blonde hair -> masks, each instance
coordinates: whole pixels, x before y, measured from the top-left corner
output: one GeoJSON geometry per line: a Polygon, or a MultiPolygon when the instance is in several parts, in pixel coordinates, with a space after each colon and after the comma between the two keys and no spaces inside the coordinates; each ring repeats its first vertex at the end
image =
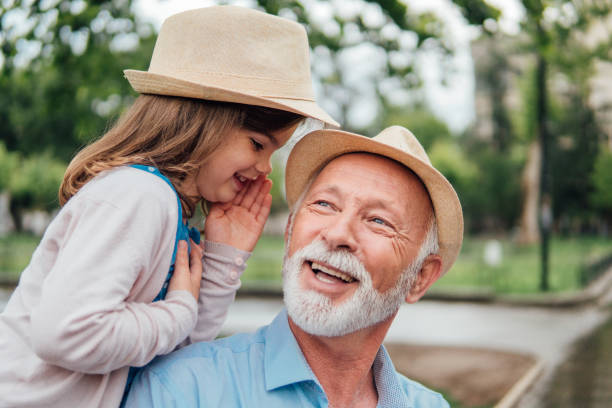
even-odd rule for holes
{"type": "Polygon", "coordinates": [[[260,132],[268,132],[287,128],[303,118],[298,114],[264,107],[195,99],[157,95],[140,95],[134,103],[108,132],[79,152],[69,164],[59,191],[59,201],[62,206],[90,180],[101,172],[117,166],[132,164],[141,164],[154,166],[171,181],[179,195],[185,216],[190,218],[200,198],[189,196],[185,193],[183,183],[188,177],[196,174],[203,161],[221,145],[228,131],[236,127],[243,127],[260,132]]]}

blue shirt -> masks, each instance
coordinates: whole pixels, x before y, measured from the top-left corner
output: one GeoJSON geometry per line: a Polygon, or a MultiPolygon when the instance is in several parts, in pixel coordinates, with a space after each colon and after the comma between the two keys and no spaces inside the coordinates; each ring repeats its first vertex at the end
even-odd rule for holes
{"type": "MultiPolygon", "coordinates": [[[[293,407],[328,407],[328,401],[320,384],[305,359],[289,327],[287,314],[284,309],[272,323],[251,334],[240,334],[210,342],[197,343],[165,356],[158,357],[136,376],[127,400],[127,407],[182,407],[217,407],[221,408],[242,407],[282,408],[293,407]]],[[[372,365],[379,399],[377,407],[410,407],[417,408],[450,407],[441,395],[397,373],[385,348],[381,346],[372,365]]]]}

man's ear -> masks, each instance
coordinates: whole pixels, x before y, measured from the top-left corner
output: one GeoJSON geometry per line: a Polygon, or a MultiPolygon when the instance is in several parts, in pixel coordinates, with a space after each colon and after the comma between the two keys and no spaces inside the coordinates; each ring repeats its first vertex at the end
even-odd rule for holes
{"type": "Polygon", "coordinates": [[[406,303],[415,303],[424,295],[429,288],[440,276],[442,272],[442,258],[438,255],[432,254],[427,256],[409,292],[406,297],[406,303]]]}

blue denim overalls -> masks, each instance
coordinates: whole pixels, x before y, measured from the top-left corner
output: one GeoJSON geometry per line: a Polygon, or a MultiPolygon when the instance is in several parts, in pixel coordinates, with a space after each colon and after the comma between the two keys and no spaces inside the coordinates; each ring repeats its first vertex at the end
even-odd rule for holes
{"type": "MultiPolygon", "coordinates": [[[[174,271],[175,265],[176,253],[179,240],[186,240],[188,244],[188,249],[190,253],[190,248],[189,237],[198,245],[200,242],[200,234],[197,229],[188,227],[186,222],[183,224],[182,215],[182,206],[178,195],[173,185],[157,168],[150,166],[133,164],[131,167],[147,172],[160,178],[166,182],[172,189],[175,193],[178,205],[178,223],[176,237],[169,270],[163,285],[159,293],[153,300],[153,302],[163,300],[166,296],[168,285],[174,271]]],[[[121,405],[123,407],[125,403],[126,397],[132,382],[140,367],[130,367],[121,405]]]]}

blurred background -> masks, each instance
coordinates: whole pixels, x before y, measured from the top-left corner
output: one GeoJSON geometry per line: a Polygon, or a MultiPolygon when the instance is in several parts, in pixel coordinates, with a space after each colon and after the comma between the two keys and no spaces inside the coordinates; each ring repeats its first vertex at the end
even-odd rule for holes
{"type": "MultiPolygon", "coordinates": [[[[458,192],[465,213],[465,243],[455,267],[431,289],[434,295],[473,299],[579,293],[612,268],[612,3],[608,0],[330,0],[193,1],[130,0],[0,0],[0,284],[13,288],[58,206],[57,191],[67,164],[79,149],[104,133],[136,95],[122,75],[123,68],[147,70],[158,28],[165,17],[183,10],[215,4],[233,4],[256,8],[299,22],[306,27],[310,41],[313,78],[318,100],[347,130],[371,136],[393,123],[410,128],[427,150],[434,165],[448,178],[458,192]]],[[[245,273],[243,291],[278,291],[283,247],[282,233],[287,215],[283,189],[283,170],[288,148],[275,155],[272,215],[245,273]]],[[[201,217],[191,221],[201,225],[201,217]]]]}
{"type": "MultiPolygon", "coordinates": [[[[412,130],[429,153],[433,163],[454,185],[464,207],[467,240],[455,269],[435,286],[439,289],[463,288],[499,293],[579,290],[612,263],[612,247],[609,240],[612,215],[612,21],[610,1],[471,0],[367,1],[360,0],[304,1],[269,0],[228,2],[261,9],[305,24],[312,49],[312,70],[319,101],[348,130],[372,136],[388,125],[399,124],[412,130]]],[[[210,1],[117,0],[107,1],[58,0],[0,1],[0,277],[16,280],[58,206],[57,191],[68,161],[85,144],[103,134],[135,96],[121,72],[127,68],[147,70],[158,28],[165,17],[185,9],[216,4],[210,1]]],[[[284,226],[286,207],[283,196],[283,164],[287,151],[278,154],[273,177],[275,184],[271,223],[244,281],[278,280],[282,240],[277,236],[284,226]]]]}

